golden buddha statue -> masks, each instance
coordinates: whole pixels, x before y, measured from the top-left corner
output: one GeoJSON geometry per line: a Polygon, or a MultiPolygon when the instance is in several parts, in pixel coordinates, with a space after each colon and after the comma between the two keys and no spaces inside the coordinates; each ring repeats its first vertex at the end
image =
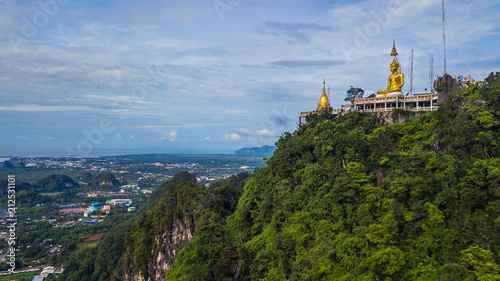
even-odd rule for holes
{"type": "Polygon", "coordinates": [[[394,56],[393,62],[390,64],[390,68],[392,73],[389,77],[388,80],[388,85],[387,90],[381,90],[377,91],[377,94],[380,95],[387,96],[387,94],[394,92],[401,92],[402,87],[404,84],[404,74],[400,72],[400,65],[396,57],[398,53],[397,52],[394,42],[393,43],[393,48],[390,56],[394,56]]]}
{"type": "Polygon", "coordinates": [[[318,104],[317,109],[318,111],[331,108],[328,97],[327,97],[326,93],[326,89],[325,80],[324,82],[323,93],[318,104]]]}

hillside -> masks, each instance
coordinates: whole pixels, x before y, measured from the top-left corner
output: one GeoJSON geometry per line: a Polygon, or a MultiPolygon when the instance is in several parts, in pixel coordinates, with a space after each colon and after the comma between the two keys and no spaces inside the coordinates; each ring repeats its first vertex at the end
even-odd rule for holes
{"type": "Polygon", "coordinates": [[[8,169],[15,169],[15,166],[9,161],[4,161],[3,164],[3,168],[8,169]]]}
{"type": "Polygon", "coordinates": [[[118,180],[116,178],[112,173],[108,171],[106,171],[99,173],[92,181],[92,182],[95,186],[104,187],[118,187],[120,184],[118,180]]]}
{"type": "Polygon", "coordinates": [[[102,237],[97,247],[76,252],[68,259],[62,279],[78,281],[83,280],[144,280],[142,276],[147,280],[164,280],[155,277],[164,275],[163,268],[172,265],[175,260],[175,253],[193,239],[191,233],[195,232],[203,226],[215,222],[224,225],[225,218],[234,212],[240,195],[243,191],[243,186],[249,177],[248,173],[238,174],[213,184],[208,188],[195,186],[196,176],[187,172],[179,172],[171,179],[163,183],[151,197],[146,208],[147,212],[140,210],[133,218],[115,226],[102,237]],[[154,200],[157,195],[162,195],[158,200],[154,200]]]}
{"type": "Polygon", "coordinates": [[[53,174],[44,178],[36,183],[37,191],[40,192],[57,192],[62,191],[66,189],[72,188],[79,187],[79,184],[74,181],[73,179],[66,175],[58,174],[53,174]]]}
{"type": "MultiPolygon", "coordinates": [[[[88,256],[82,265],[74,257],[64,274],[71,280],[344,280],[500,280],[500,73],[490,75],[482,86],[473,86],[456,96],[452,96],[435,111],[419,115],[402,110],[393,111],[392,118],[405,122],[383,125],[379,116],[355,112],[335,117],[326,113],[309,117],[308,124],[282,136],[277,143],[277,149],[264,167],[249,175],[244,173],[203,188],[187,181],[170,185],[166,182],[158,195],[164,194],[158,202],[127,225],[115,241],[111,237],[119,233],[112,231],[107,234],[109,244],[99,244],[102,253],[116,252],[106,270],[102,258],[94,263],[92,256],[88,256]]],[[[188,179],[193,177],[184,173],[179,178],[188,179]]]]}
{"type": "MultiPolygon", "coordinates": [[[[244,184],[249,176],[246,172],[212,184],[208,187],[199,187],[188,181],[175,185],[169,185],[163,198],[149,211],[136,220],[126,240],[127,247],[125,280],[164,280],[165,272],[171,269],[177,258],[177,252],[188,245],[195,238],[195,244],[197,238],[216,233],[216,237],[211,237],[210,243],[204,250],[204,254],[197,257],[204,260],[210,260],[219,254],[225,240],[223,230],[226,224],[226,218],[235,211],[239,198],[243,191],[243,186],[238,184],[244,184]]],[[[180,178],[190,179],[185,173],[180,178]]],[[[231,270],[231,265],[227,265],[225,270],[231,270]]]]}
{"type": "Polygon", "coordinates": [[[180,184],[185,182],[189,182],[197,186],[198,182],[196,176],[190,173],[185,171],[181,171],[173,176],[170,180],[164,182],[157,188],[153,192],[148,201],[147,208],[148,210],[153,208],[166,194],[169,187],[180,184]]]}
{"type": "MultiPolygon", "coordinates": [[[[500,73],[495,73],[487,78],[483,87],[473,86],[458,97],[452,97],[436,111],[418,117],[408,118],[406,122],[378,127],[376,116],[355,112],[334,118],[328,114],[313,116],[307,125],[281,137],[277,144],[278,148],[265,167],[258,170],[246,186],[237,208],[223,229],[207,231],[194,236],[194,241],[179,252],[177,261],[167,275],[167,280],[221,280],[232,276],[232,270],[224,272],[223,264],[240,270],[239,280],[498,280],[500,255],[500,146],[499,142],[500,108],[500,73]],[[214,255],[214,245],[219,245],[220,253],[214,255]]],[[[393,114],[411,114],[401,110],[393,114]]]]}

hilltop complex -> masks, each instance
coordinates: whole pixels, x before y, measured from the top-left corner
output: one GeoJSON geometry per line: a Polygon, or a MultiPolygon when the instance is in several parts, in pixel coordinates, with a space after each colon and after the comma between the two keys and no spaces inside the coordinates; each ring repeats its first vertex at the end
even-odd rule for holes
{"type": "Polygon", "coordinates": [[[409,92],[405,94],[401,91],[404,84],[404,76],[401,70],[401,66],[397,58],[398,54],[394,42],[390,56],[394,57],[390,67],[392,73],[388,78],[388,86],[386,90],[379,90],[375,96],[371,98],[356,98],[353,104],[347,104],[342,106],[342,108],[332,108],[327,95],[324,81],[323,93],[321,97],[316,110],[310,111],[300,112],[299,119],[299,125],[306,124],[308,115],[315,114],[324,110],[329,110],[334,115],[341,114],[347,110],[354,110],[374,113],[381,112],[389,112],[396,108],[400,108],[411,111],[431,111],[437,109],[437,105],[441,102],[445,101],[448,94],[456,94],[459,89],[466,88],[472,84],[476,84],[478,82],[470,77],[465,77],[461,76],[452,78],[451,76],[445,73],[442,77],[438,77],[434,82],[434,90],[429,93],[422,93],[409,96],[409,92]]]}

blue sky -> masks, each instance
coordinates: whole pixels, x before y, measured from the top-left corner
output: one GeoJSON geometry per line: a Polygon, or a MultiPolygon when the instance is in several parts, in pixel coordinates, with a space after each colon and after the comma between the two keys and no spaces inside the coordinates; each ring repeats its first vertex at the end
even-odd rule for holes
{"type": "MultiPolygon", "coordinates": [[[[112,153],[161,152],[230,152],[243,147],[273,144],[283,132],[296,130],[299,111],[314,110],[320,97],[324,78],[329,87],[332,107],[340,106],[350,86],[359,87],[369,94],[386,87],[393,38],[396,42],[403,71],[408,79],[408,61],[412,48],[414,52],[414,94],[429,87],[429,54],[434,56],[434,75],[443,74],[441,0],[294,1],[228,0],[153,1],[53,0],[30,1],[5,0],[0,3],[0,155],[65,155],[69,153],[87,156],[112,153]]],[[[492,71],[500,71],[500,20],[500,2],[479,0],[446,0],[447,73],[467,75],[482,80],[492,71]]],[[[402,91],[409,91],[409,78],[402,91]]]]}

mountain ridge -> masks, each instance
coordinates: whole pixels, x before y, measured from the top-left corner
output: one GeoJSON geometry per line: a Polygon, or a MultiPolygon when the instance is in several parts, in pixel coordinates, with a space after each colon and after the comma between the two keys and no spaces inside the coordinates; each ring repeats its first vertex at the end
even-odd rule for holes
{"type": "Polygon", "coordinates": [[[236,151],[235,152],[236,155],[244,156],[259,157],[270,157],[276,149],[276,146],[272,146],[266,145],[265,146],[259,147],[248,147],[242,148],[236,151]]]}
{"type": "MultiPolygon", "coordinates": [[[[407,118],[405,122],[379,126],[377,116],[356,112],[334,117],[327,113],[311,116],[307,125],[298,128],[295,132],[284,134],[277,143],[277,151],[246,185],[237,207],[222,230],[227,238],[220,244],[237,250],[238,255],[232,256],[221,252],[210,259],[192,259],[213,246],[210,239],[196,239],[179,252],[177,261],[167,275],[167,280],[222,280],[215,265],[228,258],[233,267],[245,261],[237,280],[477,280],[495,280],[499,279],[500,231],[500,146],[498,142],[500,118],[500,73],[492,73],[482,86],[473,86],[457,95],[464,102],[460,108],[452,101],[457,98],[452,96],[435,111],[407,118]]],[[[216,230],[204,234],[215,238],[220,236],[216,230]]]]}
{"type": "Polygon", "coordinates": [[[487,77],[482,86],[474,85],[439,105],[438,110],[419,115],[406,116],[405,121],[381,125],[379,116],[360,112],[352,112],[335,117],[326,112],[310,116],[307,124],[290,133],[283,134],[276,144],[277,148],[265,167],[260,168],[250,175],[241,175],[244,180],[221,181],[204,188],[185,182],[168,188],[159,203],[136,219],[126,237],[123,273],[111,280],[123,280],[126,271],[128,280],[464,280],[500,280],[500,114],[500,72],[487,77]],[[180,232],[179,223],[191,234],[172,252],[168,249],[180,232]]]}

